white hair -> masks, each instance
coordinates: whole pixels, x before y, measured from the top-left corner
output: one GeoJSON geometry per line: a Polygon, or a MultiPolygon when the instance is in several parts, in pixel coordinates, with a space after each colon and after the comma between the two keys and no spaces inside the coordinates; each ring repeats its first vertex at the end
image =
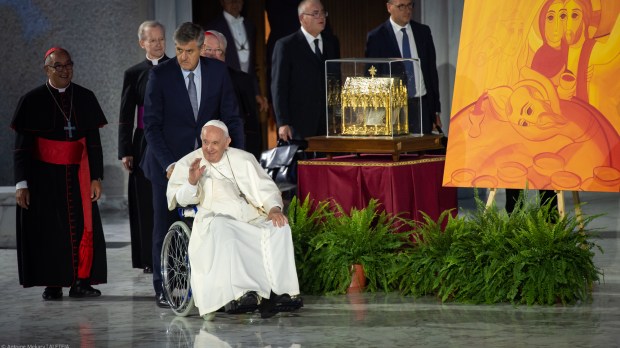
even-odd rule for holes
{"type": "Polygon", "coordinates": [[[209,126],[213,126],[221,129],[224,133],[225,137],[229,137],[229,134],[228,129],[225,123],[219,120],[210,120],[203,126],[203,130],[204,130],[209,126]]]}
{"type": "Polygon", "coordinates": [[[214,36],[215,36],[218,41],[220,45],[220,49],[222,49],[225,53],[227,46],[227,40],[226,38],[221,32],[213,30],[209,30],[205,32],[211,34],[214,36]]]}
{"type": "Polygon", "coordinates": [[[298,6],[298,16],[301,16],[304,11],[306,10],[306,6],[307,6],[312,3],[320,5],[322,5],[320,0],[304,0],[300,2],[298,6]]]}
{"type": "Polygon", "coordinates": [[[157,27],[161,28],[162,32],[165,38],[165,29],[164,25],[157,21],[151,20],[147,20],[149,21],[145,21],[139,26],[138,33],[139,40],[144,40],[146,39],[146,35],[145,33],[146,29],[151,28],[157,28],[157,27]]]}

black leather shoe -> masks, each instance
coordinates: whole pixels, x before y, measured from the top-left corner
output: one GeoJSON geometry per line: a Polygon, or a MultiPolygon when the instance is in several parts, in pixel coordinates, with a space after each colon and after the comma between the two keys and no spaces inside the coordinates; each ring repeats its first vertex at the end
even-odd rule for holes
{"type": "Polygon", "coordinates": [[[167,299],[166,298],[163,293],[158,293],[160,294],[156,294],[155,300],[158,307],[163,308],[170,308],[171,306],[167,299]]]}
{"type": "Polygon", "coordinates": [[[78,279],[75,283],[70,289],[69,294],[70,297],[77,298],[92,297],[96,297],[101,296],[101,292],[91,286],[87,280],[82,279],[78,279]]]}
{"type": "Polygon", "coordinates": [[[276,308],[278,312],[289,312],[294,311],[302,307],[303,307],[303,299],[299,296],[295,296],[291,297],[290,295],[286,294],[278,295],[277,294],[274,298],[270,298],[270,301],[274,302],[276,308]]]}
{"type": "Polygon", "coordinates": [[[278,312],[276,308],[275,303],[268,299],[263,299],[260,304],[259,309],[261,317],[261,318],[265,319],[270,318],[277,314],[278,312]]]}
{"type": "Polygon", "coordinates": [[[143,270],[143,273],[148,274],[152,274],[153,272],[153,271],[152,267],[148,266],[145,266],[143,270]]]}
{"type": "Polygon", "coordinates": [[[63,287],[46,287],[42,295],[42,298],[47,301],[53,300],[57,300],[61,299],[63,295],[62,288],[63,287]]]}
{"type": "Polygon", "coordinates": [[[259,300],[257,293],[253,291],[249,291],[242,296],[237,300],[230,301],[229,303],[225,305],[225,312],[229,314],[239,314],[243,313],[254,312],[258,308],[259,300]]]}
{"type": "Polygon", "coordinates": [[[303,299],[299,296],[291,296],[287,294],[277,295],[272,292],[269,300],[262,300],[260,308],[261,318],[269,318],[280,312],[291,312],[303,307],[303,299]]]}

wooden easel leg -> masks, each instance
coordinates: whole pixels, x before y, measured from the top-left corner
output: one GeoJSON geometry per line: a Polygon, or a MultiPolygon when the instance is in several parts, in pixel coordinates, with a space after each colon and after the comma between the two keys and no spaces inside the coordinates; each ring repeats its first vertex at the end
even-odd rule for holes
{"type": "Polygon", "coordinates": [[[497,188],[490,188],[489,191],[489,193],[486,204],[486,208],[489,208],[493,203],[495,199],[496,191],[497,193],[497,188]]]}
{"type": "Polygon", "coordinates": [[[579,224],[581,234],[582,233],[583,233],[584,228],[582,211],[580,206],[581,202],[580,201],[579,192],[577,191],[572,191],[573,203],[575,207],[575,216],[579,224]]]}
{"type": "Polygon", "coordinates": [[[563,193],[563,191],[558,190],[556,191],[557,195],[558,210],[560,218],[563,218],[565,215],[565,203],[563,193]]]}

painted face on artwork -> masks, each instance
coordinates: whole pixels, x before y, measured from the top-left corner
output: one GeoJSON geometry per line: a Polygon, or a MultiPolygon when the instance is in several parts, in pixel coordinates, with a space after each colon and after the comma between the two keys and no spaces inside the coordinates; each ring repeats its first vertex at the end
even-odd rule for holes
{"type": "Polygon", "coordinates": [[[387,10],[390,14],[392,20],[396,23],[401,26],[406,26],[411,20],[414,5],[412,0],[392,0],[387,3],[387,10]]]}
{"type": "Polygon", "coordinates": [[[566,119],[553,111],[549,103],[539,91],[530,86],[520,86],[513,91],[508,100],[507,115],[509,122],[518,133],[525,138],[531,140],[545,140],[557,135],[558,129],[566,124],[566,119]]]}
{"type": "Polygon", "coordinates": [[[165,38],[164,33],[161,27],[157,26],[155,27],[147,27],[144,31],[144,38],[139,41],[140,46],[145,50],[148,58],[153,59],[161,58],[164,54],[165,48],[165,38]]]}
{"type": "Polygon", "coordinates": [[[58,50],[47,57],[45,65],[45,70],[50,83],[57,88],[65,88],[71,83],[73,72],[73,63],[68,53],[62,50],[58,50]]]}
{"type": "Polygon", "coordinates": [[[193,40],[188,43],[176,43],[176,55],[178,62],[182,69],[189,71],[193,71],[196,67],[199,61],[201,51],[196,40],[193,40]]]}
{"type": "Polygon", "coordinates": [[[562,1],[554,1],[547,11],[545,20],[544,33],[546,40],[548,45],[555,48],[560,47],[562,39],[564,35],[564,23],[566,16],[566,11],[563,7],[562,1]]]}
{"type": "Polygon", "coordinates": [[[219,41],[214,35],[205,35],[205,42],[203,48],[201,52],[201,56],[206,57],[212,58],[224,61],[224,51],[221,49],[219,41]]]}
{"type": "Polygon", "coordinates": [[[571,0],[566,3],[564,7],[566,11],[566,28],[565,35],[567,43],[570,45],[577,43],[582,37],[584,33],[583,10],[577,2],[571,0]]]}
{"type": "Polygon", "coordinates": [[[299,15],[299,19],[302,26],[308,33],[315,37],[319,35],[325,28],[327,15],[321,3],[319,2],[308,2],[302,10],[302,14],[299,15]]]}
{"type": "Polygon", "coordinates": [[[212,163],[218,163],[222,158],[231,141],[230,137],[226,136],[222,129],[214,126],[208,126],[203,129],[201,135],[203,156],[204,156],[206,160],[212,163]]]}

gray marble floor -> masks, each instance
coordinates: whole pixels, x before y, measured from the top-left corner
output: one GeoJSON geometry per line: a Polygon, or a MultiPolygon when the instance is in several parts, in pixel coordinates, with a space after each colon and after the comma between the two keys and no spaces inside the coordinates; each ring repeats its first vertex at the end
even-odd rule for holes
{"type": "MultiPolygon", "coordinates": [[[[596,241],[604,248],[604,253],[596,255],[595,262],[605,273],[604,281],[596,285],[592,302],[571,306],[540,307],[534,306],[442,304],[433,298],[402,297],[395,293],[348,296],[305,297],[305,306],[299,312],[263,320],[259,316],[218,314],[214,322],[206,322],[196,315],[177,317],[170,311],[157,308],[153,300],[150,277],[135,269],[131,269],[128,224],[123,212],[105,212],[104,224],[108,246],[109,283],[98,286],[104,296],[93,300],[77,300],[68,298],[68,288],[62,301],[46,302],[41,299],[42,288],[21,288],[18,283],[15,249],[0,249],[0,347],[264,347],[529,347],[619,347],[620,337],[620,194],[587,193],[582,195],[585,214],[606,213],[590,226],[599,229],[600,238],[596,241]]],[[[464,198],[459,201],[464,213],[472,207],[471,199],[464,198]]],[[[496,200],[503,205],[501,191],[496,200]]]]}

